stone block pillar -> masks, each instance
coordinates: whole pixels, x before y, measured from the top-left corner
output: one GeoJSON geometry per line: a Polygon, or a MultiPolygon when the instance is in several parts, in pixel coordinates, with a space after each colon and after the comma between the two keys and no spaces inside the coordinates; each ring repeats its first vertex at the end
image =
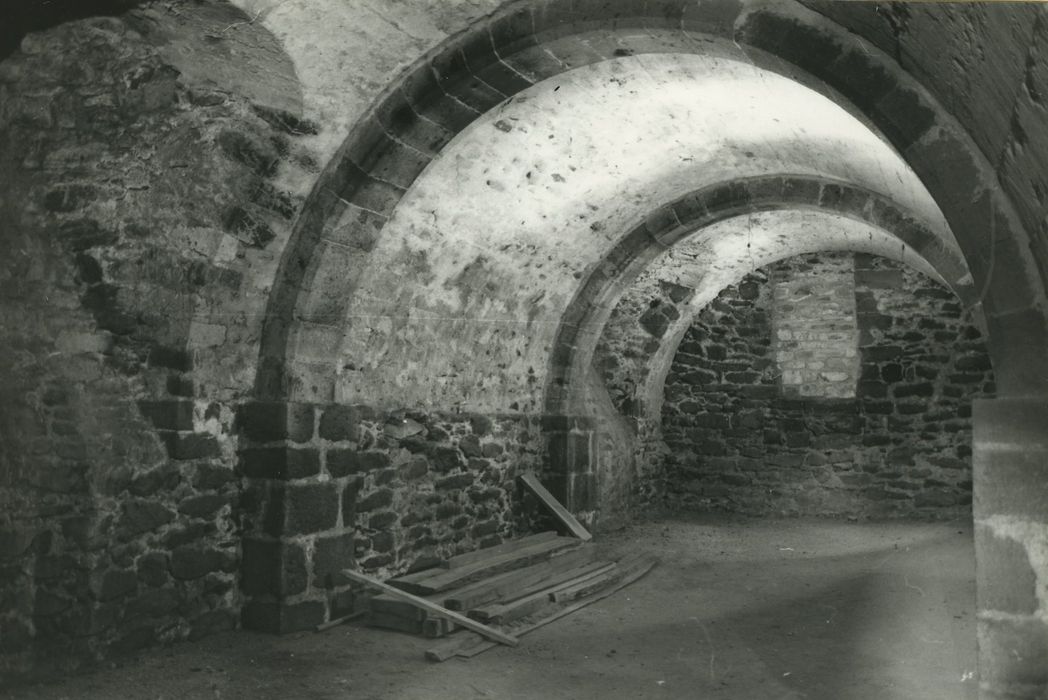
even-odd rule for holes
{"type": "Polygon", "coordinates": [[[598,507],[596,429],[594,418],[586,416],[548,415],[542,418],[542,428],[547,440],[548,462],[551,474],[545,484],[552,494],[583,522],[588,522],[592,513],[598,507]]]}
{"type": "MultiPolygon", "coordinates": [[[[350,613],[358,607],[358,586],[342,572],[349,566],[384,580],[413,568],[424,569],[454,555],[498,544],[519,534],[516,478],[522,471],[535,471],[541,451],[531,418],[524,416],[488,416],[458,413],[384,412],[365,405],[322,404],[259,401],[242,404],[238,410],[238,470],[243,486],[240,504],[242,543],[241,582],[243,626],[251,629],[279,633],[303,630],[350,613]]],[[[570,439],[568,452],[586,454],[585,443],[570,439]]]]}
{"type": "Polygon", "coordinates": [[[1048,697],[1048,397],[986,399],[975,403],[973,443],[975,541],[976,554],[980,699],[985,700],[1033,700],[1048,697]]]}
{"type": "Polygon", "coordinates": [[[355,505],[357,479],[338,479],[323,471],[323,446],[332,440],[355,438],[356,417],[348,407],[325,408],[303,403],[255,402],[241,406],[237,417],[240,439],[238,470],[244,481],[241,509],[243,524],[241,590],[245,597],[242,618],[245,628],[280,633],[307,629],[347,612],[353,597],[338,568],[353,563],[354,544],[352,530],[342,525],[355,505]]]}

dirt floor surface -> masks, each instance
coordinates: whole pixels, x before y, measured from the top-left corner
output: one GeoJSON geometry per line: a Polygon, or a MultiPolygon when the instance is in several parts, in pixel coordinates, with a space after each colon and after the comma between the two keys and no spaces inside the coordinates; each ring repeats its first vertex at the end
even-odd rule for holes
{"type": "Polygon", "coordinates": [[[614,552],[641,551],[656,554],[662,562],[646,577],[614,595],[523,637],[518,648],[499,647],[473,658],[430,664],[422,656],[433,641],[350,623],[319,633],[301,633],[280,637],[238,631],[142,653],[98,671],[1,693],[0,697],[33,699],[188,698],[231,699],[333,698],[411,700],[514,698],[570,699],[675,698],[730,700],[973,700],[977,696],[974,609],[974,560],[971,523],[855,523],[827,520],[666,517],[639,523],[624,531],[600,536],[600,545],[614,552]]]}

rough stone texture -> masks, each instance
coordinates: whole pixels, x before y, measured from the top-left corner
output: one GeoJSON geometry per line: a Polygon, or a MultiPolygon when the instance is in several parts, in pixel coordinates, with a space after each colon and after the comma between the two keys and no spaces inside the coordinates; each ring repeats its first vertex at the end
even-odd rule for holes
{"type": "MultiPolygon", "coordinates": [[[[337,374],[350,392],[362,358],[339,347],[344,329],[330,330],[357,279],[345,271],[379,267],[369,257],[394,206],[427,162],[479,115],[535,81],[615,56],[710,51],[711,43],[677,28],[726,36],[725,54],[747,64],[746,43],[757,45],[825,79],[880,125],[942,202],[981,284],[987,280],[986,307],[1010,393],[1026,391],[1045,382],[1043,290],[1022,274],[1027,260],[1047,270],[1043,96],[1048,93],[1043,8],[809,3],[858,33],[853,36],[790,3],[668,2],[527,2],[461,33],[501,3],[351,2],[340,0],[242,0],[243,13],[224,4],[173,1],[118,19],[77,23],[30,35],[0,69],[0,192],[6,251],[0,279],[6,364],[0,383],[7,403],[0,417],[0,587],[13,603],[0,614],[0,670],[31,666],[24,640],[34,640],[37,658],[73,666],[107,648],[121,649],[231,625],[227,572],[202,598],[194,588],[177,589],[186,599],[219,606],[202,614],[185,606],[157,623],[126,620],[112,602],[94,600],[102,585],[121,602],[155,587],[170,591],[172,551],[184,546],[228,544],[229,509],[199,519],[233,489],[232,409],[251,389],[261,336],[273,362],[292,357],[299,363],[288,384],[262,382],[264,397],[313,396],[331,402],[337,374]],[[912,71],[968,130],[965,135],[903,71],[912,71]],[[1012,199],[1030,241],[991,198],[1012,199]],[[324,245],[287,245],[293,223],[324,245]],[[271,310],[276,330],[260,328],[273,289],[271,310]],[[297,208],[311,190],[317,199],[300,220],[297,208]],[[137,499],[155,501],[159,508],[121,508],[137,499]],[[299,310],[308,312],[313,325],[293,326],[299,310]],[[790,15],[789,22],[764,21],[776,12],[790,15]],[[874,46],[902,62],[899,71],[874,46]]],[[[528,309],[575,293],[575,272],[621,263],[576,260],[563,287],[551,282],[550,271],[582,236],[613,238],[626,229],[580,209],[585,225],[566,228],[551,252],[536,252],[527,275],[535,295],[507,294],[522,313],[486,318],[518,329],[549,322],[528,309]]],[[[478,459],[498,459],[501,444],[481,442],[480,458],[472,445],[421,450],[389,472],[406,481],[455,477],[478,459]]],[[[339,518],[387,498],[387,468],[350,464],[343,475],[339,518]]],[[[434,317],[457,310],[462,292],[487,305],[493,256],[482,264],[456,263],[434,317]]],[[[314,600],[283,610],[254,604],[250,616],[284,625],[320,619],[329,609],[314,600]]],[[[546,346],[514,376],[529,396],[543,390],[546,346]]],[[[589,461],[591,470],[565,477],[565,493],[592,494],[591,478],[611,463],[589,461]]],[[[631,185],[614,203],[642,194],[623,214],[631,224],[648,216],[652,199],[631,185]]],[[[467,366],[500,363],[484,353],[499,342],[484,334],[464,352],[467,366]]],[[[563,168],[542,174],[554,201],[575,201],[558,188],[576,181],[563,168]]],[[[520,136],[507,113],[482,123],[497,140],[520,136]]],[[[281,516],[258,526],[278,531],[295,511],[282,490],[272,489],[281,516]]],[[[307,479],[321,476],[307,459],[280,476],[307,479]]],[[[705,164],[673,150],[662,160],[704,171],[705,164]]],[[[392,294],[402,310],[418,301],[395,280],[392,294]]],[[[160,595],[128,610],[164,611],[170,606],[160,595]]],[[[616,442],[589,436],[599,455],[618,452],[616,442]]],[[[379,504],[367,520],[380,530],[390,511],[379,504]]],[[[486,374],[461,382],[487,397],[486,374]]],[[[394,560],[383,535],[372,561],[394,560]]],[[[396,376],[406,364],[386,356],[382,370],[396,376]]],[[[425,378],[443,386],[461,379],[435,371],[425,378]]],[[[509,170],[479,177],[478,182],[503,184],[509,170]]],[[[286,439],[318,440],[300,424],[286,439]]],[[[487,231],[492,200],[477,196],[487,231]]],[[[733,166],[750,158],[743,147],[726,159],[733,166]]],[[[558,100],[577,88],[566,75],[558,100]]],[[[417,346],[441,345],[422,333],[417,346]]],[[[524,269],[512,251],[507,268],[524,269]]],[[[424,224],[412,244],[432,234],[424,224]]],[[[488,163],[468,152],[463,162],[488,163]]]]}
{"type": "MultiPolygon", "coordinates": [[[[949,256],[943,255],[933,264],[878,226],[892,205],[861,192],[848,193],[834,182],[821,183],[804,178],[772,178],[747,181],[752,206],[771,211],[756,211],[743,216],[732,216],[704,227],[658,255],[624,291],[600,331],[591,366],[602,376],[611,402],[622,413],[638,423],[638,434],[661,422],[664,382],[674,355],[697,310],[709,304],[724,287],[739,281],[748,271],[790,257],[827,248],[878,255],[912,264],[931,275],[949,256]],[[645,322],[655,311],[667,328],[660,338],[651,333],[651,324],[645,322]],[[789,197],[804,208],[783,210],[773,209],[784,195],[789,197]],[[832,206],[846,207],[838,212],[832,206]]],[[[594,322],[572,318],[572,323],[563,323],[555,356],[563,366],[557,375],[576,376],[578,363],[584,359],[587,333],[574,330],[594,322]]],[[[975,298],[963,283],[954,285],[971,303],[975,298]]],[[[911,233],[909,239],[917,246],[925,236],[911,233]]],[[[559,389],[558,396],[570,398],[573,392],[559,389]]],[[[848,368],[853,369],[858,360],[853,353],[848,368]]],[[[703,199],[715,199],[713,192],[703,192],[703,199]]],[[[599,320],[599,309],[590,315],[599,320]]],[[[645,439],[642,444],[658,445],[645,439]]]]}
{"type": "Polygon", "coordinates": [[[1046,182],[1042,155],[1048,134],[1043,117],[1044,99],[1048,92],[1048,73],[1045,52],[1048,47],[1048,26],[1041,6],[1017,4],[1004,13],[989,5],[977,3],[933,7],[915,3],[885,9],[874,5],[849,5],[821,0],[802,0],[807,5],[865,37],[895,58],[941,101],[949,112],[963,125],[996,171],[1004,189],[1016,206],[1024,226],[1031,235],[1032,261],[1038,265],[1043,282],[1048,276],[1048,228],[1045,224],[1046,206],[1046,182]]]}
{"type": "Polygon", "coordinates": [[[252,367],[255,351],[244,341],[242,318],[202,319],[218,300],[265,298],[251,290],[233,261],[275,259],[269,222],[287,222],[298,204],[275,183],[276,171],[295,156],[288,136],[262,118],[296,104],[293,73],[272,36],[258,28],[242,33],[237,50],[245,64],[259,58],[269,66],[265,79],[230,64],[227,46],[205,36],[246,17],[228,4],[173,3],[168,9],[149,7],[118,18],[86,19],[27,36],[0,66],[0,206],[5,254],[0,265],[0,348],[6,360],[0,373],[0,388],[7,402],[0,416],[0,633],[0,677],[75,669],[117,650],[224,629],[238,604],[235,575],[238,545],[233,512],[231,410],[222,402],[196,399],[198,388],[190,376],[201,355],[220,346],[230,362],[252,367]],[[8,629],[24,632],[16,644],[8,629]],[[285,90],[287,99],[268,99],[285,90]]]}
{"type": "Polygon", "coordinates": [[[831,256],[814,256],[779,264],[727,289],[700,315],[681,344],[666,384],[663,436],[669,449],[665,465],[669,501],[688,507],[725,509],[742,512],[819,515],[952,517],[966,512],[972,502],[970,401],[994,393],[990,364],[977,330],[967,323],[954,296],[919,273],[878,258],[857,255],[853,279],[839,281],[854,297],[855,316],[858,331],[826,342],[857,350],[861,363],[853,398],[797,397],[782,387],[785,368],[779,363],[771,333],[783,325],[773,317],[793,311],[793,305],[783,305],[767,279],[789,284],[801,280],[837,280],[845,261],[831,256]]]}
{"type": "MultiPolygon", "coordinates": [[[[687,194],[715,189],[720,201],[697,202],[708,209],[744,206],[752,195],[741,180],[771,173],[816,171],[892,198],[936,239],[945,235],[941,217],[921,187],[890,149],[858,120],[817,93],[743,60],[718,62],[709,56],[661,54],[595,63],[571,75],[571,82],[539,82],[500,110],[479,116],[426,168],[399,201],[381,236],[370,238],[367,265],[360,259],[361,242],[342,237],[360,236],[357,210],[347,206],[331,225],[338,233],[339,245],[325,245],[304,292],[287,362],[293,399],[332,394],[347,404],[379,397],[388,407],[458,405],[477,412],[542,411],[544,393],[551,383],[548,359],[560,326],[573,326],[566,312],[581,281],[593,274],[626,281],[657,245],[647,234],[612,258],[637,229],[637,201],[688,206],[687,194]],[[331,319],[358,318],[362,322],[333,328],[331,319]],[[338,367],[336,377],[316,375],[323,366],[338,367]],[[758,108],[770,100],[780,106],[775,115],[758,108]],[[701,97],[710,89],[723,96],[717,103],[701,97]],[[550,120],[565,122],[551,140],[550,120]],[[652,114],[649,104],[669,100],[664,109],[652,114]],[[411,366],[412,372],[390,372],[387,368],[411,366]],[[502,163],[497,174],[489,171],[488,162],[502,163]],[[687,121],[670,117],[676,112],[689,114],[687,121]]],[[[598,309],[608,300],[581,298],[598,309]]]]}
{"type": "Polygon", "coordinates": [[[437,563],[442,558],[498,543],[518,533],[528,525],[514,478],[524,470],[542,471],[544,447],[538,421],[523,417],[381,412],[362,406],[296,404],[301,412],[307,408],[317,418],[318,434],[294,450],[277,447],[256,448],[247,433],[262,437],[265,444],[291,443],[293,439],[273,440],[288,433],[277,425],[271,435],[262,435],[250,425],[258,410],[249,404],[242,408],[240,470],[246,476],[244,492],[240,500],[242,523],[251,544],[243,556],[242,589],[247,598],[243,623],[260,630],[284,632],[315,625],[314,614],[329,619],[345,613],[345,596],[353,593],[341,570],[352,567],[381,578],[437,563]],[[300,451],[316,452],[321,460],[318,472],[302,473],[286,467],[300,451]],[[272,464],[262,472],[257,471],[259,450],[265,451],[272,464]]]}

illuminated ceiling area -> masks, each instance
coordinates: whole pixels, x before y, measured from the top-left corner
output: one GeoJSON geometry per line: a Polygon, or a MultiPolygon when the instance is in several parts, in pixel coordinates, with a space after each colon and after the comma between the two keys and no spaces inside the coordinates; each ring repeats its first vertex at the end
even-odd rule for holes
{"type": "Polygon", "coordinates": [[[691,325],[696,315],[726,287],[741,280],[747,273],[791,256],[820,251],[845,251],[878,255],[909,265],[931,278],[942,280],[934,269],[910,247],[882,229],[835,212],[805,209],[757,212],[734,217],[708,226],[664,252],[641,273],[620,299],[602,330],[602,337],[617,338],[618,362],[631,364],[622,372],[634,378],[644,415],[651,422],[658,423],[662,403],[664,382],[681,339],[691,325]],[[647,309],[649,299],[658,298],[662,283],[669,283],[692,291],[686,308],[660,337],[655,353],[644,351],[653,338],[640,326],[637,310],[647,309]]]}
{"type": "MultiPolygon", "coordinates": [[[[940,211],[909,167],[871,130],[832,101],[797,83],[744,62],[708,56],[663,54],[619,58],[572,70],[536,85],[485,114],[457,136],[413,183],[383,230],[348,308],[335,398],[341,402],[381,396],[388,406],[531,412],[539,409],[559,322],[581,286],[625,235],[657,208],[699,189],[744,178],[781,174],[848,183],[885,198],[936,235],[950,254],[957,249],[940,211]]],[[[818,248],[872,250],[923,266],[892,234],[841,216],[797,210],[730,219],[689,238],[682,250],[664,255],[707,298],[748,271],[779,258],[818,248]]],[[[614,304],[606,301],[592,321],[599,330],[614,304]]],[[[624,293],[632,280],[621,279],[616,294],[624,293]]]]}

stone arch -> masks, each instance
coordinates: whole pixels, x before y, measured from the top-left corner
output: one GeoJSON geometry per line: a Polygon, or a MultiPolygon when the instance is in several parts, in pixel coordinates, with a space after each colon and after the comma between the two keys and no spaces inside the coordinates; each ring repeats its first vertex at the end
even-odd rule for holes
{"type": "MultiPolygon", "coordinates": [[[[678,345],[695,318],[728,285],[739,283],[755,268],[764,268],[781,260],[821,250],[870,254],[899,262],[942,284],[942,279],[926,261],[886,232],[882,232],[863,222],[820,209],[791,209],[756,212],[725,221],[726,234],[719,236],[708,229],[693,235],[674,248],[666,251],[632,283],[620,298],[602,330],[592,362],[594,370],[600,374],[620,414],[649,424],[660,419],[664,377],[678,345]],[[823,235],[804,235],[813,228],[823,235]]],[[[965,312],[978,324],[976,309],[969,307],[965,312]]]]}
{"type": "MultiPolygon", "coordinates": [[[[912,167],[945,214],[969,270],[986,319],[999,392],[1007,397],[1043,393],[1048,385],[1048,360],[1042,352],[1048,341],[1044,311],[1044,282],[1030,252],[1036,222],[1027,210],[1021,219],[1011,198],[1020,190],[1001,186],[993,165],[967,130],[925,88],[882,51],[871,47],[836,23],[798,3],[642,1],[578,2],[514,2],[428,55],[394,83],[355,128],[314,189],[285,252],[267,304],[255,389],[257,398],[283,400],[296,392],[302,368],[330,366],[355,281],[345,271],[363,268],[387,220],[417,177],[465,126],[529,86],[578,66],[636,54],[724,52],[807,84],[861,112],[912,167]]],[[[565,437],[566,452],[587,446],[586,424],[553,418],[548,426],[565,437]]],[[[319,381],[314,392],[318,401],[332,401],[334,388],[319,381]]],[[[975,459],[1008,462],[988,446],[975,459]]],[[[1009,426],[1010,413],[986,410],[986,416],[1009,426]]]]}
{"type": "MultiPolygon", "coordinates": [[[[924,259],[890,233],[860,219],[816,208],[765,209],[724,219],[692,234],[658,255],[620,295],[612,295],[614,307],[605,321],[587,321],[598,335],[591,359],[578,362],[575,384],[562,409],[565,413],[590,417],[575,424],[590,427],[601,445],[599,453],[573,463],[555,462],[566,473],[583,475],[564,479],[568,486],[595,478],[601,485],[602,502],[594,504],[603,520],[623,499],[643,502],[664,497],[666,472],[662,466],[671,448],[663,433],[665,389],[668,375],[677,358],[677,352],[694,321],[703,316],[711,302],[722,312],[729,308],[716,300],[724,289],[742,281],[751,272],[806,253],[835,251],[867,254],[896,261],[943,285],[943,279],[924,259]],[[610,451],[604,448],[611,439],[607,435],[620,436],[610,451]]],[[[977,305],[972,305],[975,290],[969,290],[965,316],[978,326],[981,320],[977,305]]],[[[754,387],[754,396],[764,397],[774,386],[754,387]]],[[[582,354],[592,346],[585,340],[572,352],[582,354]]],[[[739,360],[728,348],[728,355],[736,365],[739,360]]],[[[694,354],[695,339],[686,344],[694,354]]],[[[692,355],[688,361],[704,363],[692,355]]],[[[767,369],[760,383],[766,385],[767,369]]],[[[679,401],[679,382],[674,387],[679,401]]],[[[774,362],[768,355],[761,362],[774,362]]]]}
{"type": "MultiPolygon", "coordinates": [[[[620,58],[571,71],[482,117],[445,149],[406,193],[370,250],[328,241],[303,300],[329,316],[298,331],[297,361],[316,359],[317,380],[332,379],[338,394],[325,396],[308,385],[289,385],[286,400],[254,402],[240,408],[238,455],[245,488],[260,507],[244,540],[244,571],[269,566],[274,550],[316,570],[327,547],[346,547],[351,528],[382,529],[382,537],[363,540],[354,555],[365,569],[391,572],[410,565],[418,549],[390,549],[409,530],[392,512],[432,514],[432,504],[419,503],[427,488],[457,487],[451,498],[472,500],[474,482],[495,480],[499,487],[475,492],[512,495],[515,472],[531,467],[551,477],[544,453],[584,455],[593,445],[578,417],[540,416],[547,363],[559,321],[576,288],[631,228],[650,202],[673,202],[691,190],[715,189],[718,181],[797,171],[801,179],[821,173],[827,182],[856,182],[890,198],[952,248],[943,218],[913,175],[882,140],[839,106],[805,87],[744,62],[684,54],[620,58]],[[345,318],[333,295],[354,271],[343,254],[359,255],[360,275],[345,318]],[[792,106],[744,120],[774,97],[793,98],[792,106]],[[475,413],[497,427],[493,437],[477,432],[486,422],[463,419],[475,413]],[[404,417],[430,437],[402,434],[404,417]],[[560,137],[549,139],[551,115],[558,115],[560,137]],[[499,433],[514,436],[499,452],[499,433]],[[607,126],[609,112],[622,115],[614,127],[607,126]],[[724,98],[716,109],[707,88],[724,98]],[[274,532],[270,511],[284,527],[274,532]],[[408,478],[419,465],[423,481],[408,478]],[[402,451],[425,453],[416,461],[402,451]]],[[[300,588],[249,589],[245,618],[258,627],[284,629],[293,622],[279,617],[298,608],[300,588]]],[[[477,517],[478,534],[454,532],[461,539],[508,531],[503,513],[491,520],[476,508],[461,523],[477,517]]],[[[314,584],[305,613],[330,612],[329,591],[314,584]]],[[[347,218],[331,224],[330,232],[356,231],[358,211],[347,208],[347,218]]],[[[475,544],[475,540],[446,539],[426,545],[422,548],[475,544]]]]}
{"type": "MultiPolygon", "coordinates": [[[[964,259],[935,232],[887,198],[864,188],[842,182],[807,176],[774,175],[727,182],[690,193],[653,211],[629,233],[583,283],[562,319],[550,361],[549,382],[545,399],[545,412],[551,414],[570,414],[577,399],[572,392],[571,384],[588,371],[596,343],[613,306],[644,266],[659,254],[705,228],[747,213],[804,209],[836,213],[883,231],[900,242],[902,251],[908,251],[931,267],[965,304],[974,306],[979,301],[964,259]]],[[[894,251],[885,251],[886,255],[895,257],[894,251]]]]}
{"type": "Polygon", "coordinates": [[[914,168],[946,213],[982,295],[991,334],[1003,341],[994,345],[1002,392],[1024,393],[1046,381],[1040,349],[1045,338],[1041,283],[1023,255],[1028,239],[1006,195],[993,186],[992,168],[959,124],[917,83],[884,54],[871,48],[830,20],[796,4],[769,7],[754,3],[705,2],[697,4],[670,1],[662,2],[512,3],[428,55],[394,83],[354,130],[324,174],[297,223],[268,302],[255,390],[260,399],[286,396],[294,380],[289,370],[303,336],[314,346],[330,345],[353,290],[353,279],[333,272],[362,265],[394,207],[417,177],[456,133],[482,114],[531,85],[577,66],[640,53],[709,52],[715,36],[731,40],[741,56],[849,102],[870,119],[914,168]],[[1017,274],[992,274],[993,269],[1007,269],[1017,274]]]}

